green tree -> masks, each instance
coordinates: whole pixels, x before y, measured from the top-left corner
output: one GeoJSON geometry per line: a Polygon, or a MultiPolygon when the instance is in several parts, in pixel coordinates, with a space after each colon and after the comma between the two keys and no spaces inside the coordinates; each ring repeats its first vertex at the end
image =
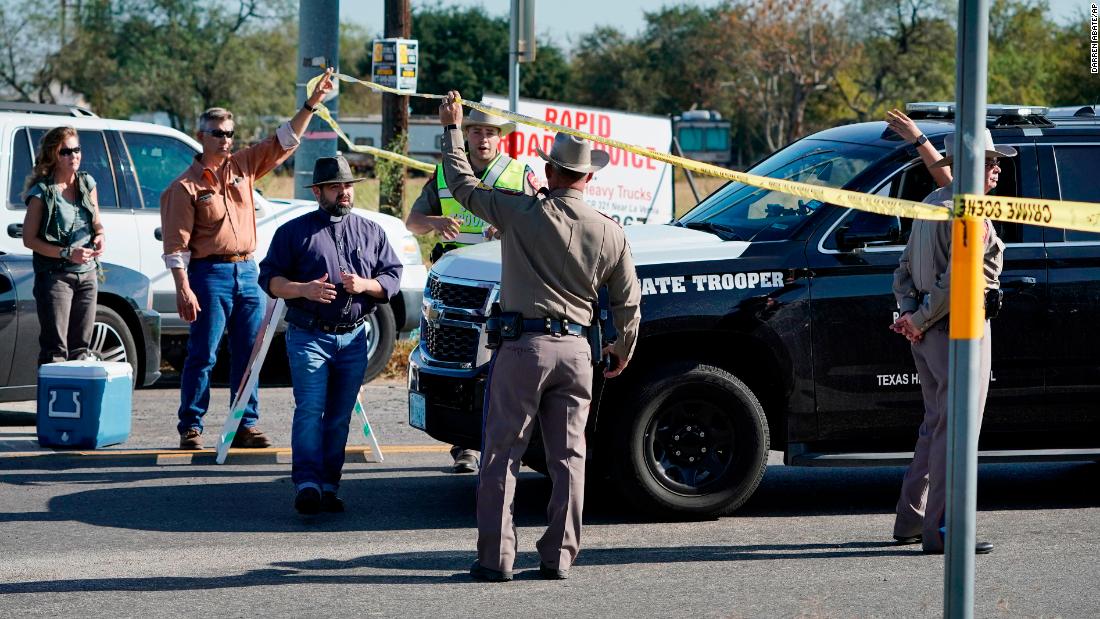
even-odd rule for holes
{"type": "Polygon", "coordinates": [[[293,110],[295,41],[292,35],[291,6],[288,0],[240,0],[233,5],[219,1],[191,2],[180,0],[94,0],[83,3],[75,37],[49,58],[49,73],[61,83],[85,95],[99,114],[123,117],[137,111],[167,111],[173,126],[188,132],[203,109],[214,106],[230,107],[253,127],[262,123],[260,116],[293,110]]]}
{"type": "Polygon", "coordinates": [[[1058,29],[1048,17],[1050,5],[1044,0],[994,0],[990,8],[988,80],[988,98],[989,102],[1046,105],[1054,96],[1055,67],[1062,50],[1057,47],[1056,36],[1058,29]]]}
{"type": "Polygon", "coordinates": [[[886,111],[907,101],[930,100],[950,100],[954,98],[955,52],[955,31],[953,22],[944,15],[954,16],[954,3],[943,0],[855,0],[848,5],[846,19],[856,37],[850,61],[838,76],[838,87],[835,92],[848,112],[845,116],[858,122],[881,119],[886,111]]]}
{"type": "Polygon", "coordinates": [[[1090,18],[1085,10],[1081,10],[1076,19],[1056,32],[1053,47],[1058,51],[1051,68],[1052,74],[1050,84],[1051,94],[1046,102],[1051,105],[1073,105],[1100,104],[1100,77],[1091,73],[1090,60],[1090,18]]]}

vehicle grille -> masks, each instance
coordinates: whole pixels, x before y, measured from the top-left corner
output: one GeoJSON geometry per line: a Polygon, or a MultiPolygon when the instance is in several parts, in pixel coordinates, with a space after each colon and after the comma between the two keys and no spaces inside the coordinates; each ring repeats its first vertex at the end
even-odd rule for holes
{"type": "Polygon", "coordinates": [[[477,349],[480,338],[480,332],[474,329],[447,325],[434,326],[428,323],[422,331],[422,343],[430,356],[435,360],[447,362],[473,362],[477,354],[477,349]]]}
{"type": "Polygon", "coordinates": [[[431,298],[438,301],[444,306],[452,308],[480,310],[484,308],[490,289],[481,287],[469,286],[441,281],[437,276],[431,275],[428,282],[428,291],[431,298]]]}

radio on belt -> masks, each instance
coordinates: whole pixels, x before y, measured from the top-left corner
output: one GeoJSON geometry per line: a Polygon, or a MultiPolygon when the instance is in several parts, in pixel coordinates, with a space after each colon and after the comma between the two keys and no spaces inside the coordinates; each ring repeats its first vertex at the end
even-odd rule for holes
{"type": "Polygon", "coordinates": [[[131,431],[132,387],[132,367],[127,363],[92,361],[69,361],[41,365],[38,374],[37,405],[37,433],[39,444],[44,447],[83,448],[97,448],[126,442],[131,431]]]}

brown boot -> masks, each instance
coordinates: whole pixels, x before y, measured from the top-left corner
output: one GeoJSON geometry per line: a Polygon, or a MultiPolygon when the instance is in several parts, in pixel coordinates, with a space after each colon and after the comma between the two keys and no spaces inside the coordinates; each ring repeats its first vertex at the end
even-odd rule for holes
{"type": "Polygon", "coordinates": [[[270,440],[260,431],[253,427],[241,427],[237,432],[232,442],[232,447],[243,448],[266,448],[271,446],[270,440]]]}
{"type": "Polygon", "coordinates": [[[179,448],[182,450],[201,450],[203,447],[201,433],[197,428],[191,428],[180,435],[180,443],[179,448]]]}

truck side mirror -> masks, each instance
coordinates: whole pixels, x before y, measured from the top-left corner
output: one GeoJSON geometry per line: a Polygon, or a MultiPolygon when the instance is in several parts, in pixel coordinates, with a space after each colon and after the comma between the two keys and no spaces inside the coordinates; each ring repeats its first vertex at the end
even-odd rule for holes
{"type": "Polygon", "coordinates": [[[836,246],[843,251],[852,251],[874,245],[886,245],[899,244],[901,240],[901,225],[900,218],[896,216],[888,216],[861,212],[852,217],[850,221],[838,229],[836,233],[836,246]]]}

